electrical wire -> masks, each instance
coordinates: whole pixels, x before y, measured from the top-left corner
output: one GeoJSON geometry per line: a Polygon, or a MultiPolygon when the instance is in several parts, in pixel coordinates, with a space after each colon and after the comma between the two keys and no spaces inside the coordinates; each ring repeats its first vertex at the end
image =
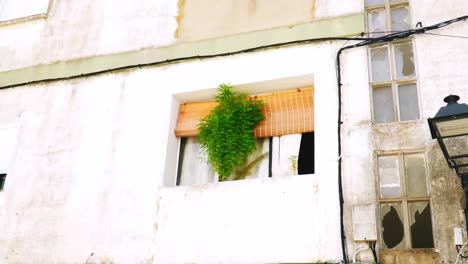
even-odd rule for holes
{"type": "Polygon", "coordinates": [[[365,250],[371,249],[369,247],[369,245],[365,245],[367,246],[360,248],[356,250],[355,251],[353,255],[353,263],[360,263],[357,261],[357,257],[359,253],[365,250]]]}
{"type": "Polygon", "coordinates": [[[180,57],[172,59],[157,61],[141,64],[134,64],[97,71],[86,73],[72,75],[64,77],[51,78],[47,78],[3,86],[0,86],[0,89],[14,88],[20,86],[36,84],[44,82],[57,81],[69,80],[71,79],[88,77],[105,73],[113,72],[137,68],[152,66],[157,66],[187,61],[213,58],[218,57],[223,57],[265,50],[272,48],[282,47],[300,44],[307,44],[326,41],[346,40],[348,41],[353,40],[355,41],[370,40],[370,38],[356,37],[325,37],[323,38],[315,38],[291,41],[272,44],[254,47],[230,52],[212,54],[198,55],[184,57],[180,57]]]}
{"type": "Polygon", "coordinates": [[[464,258],[463,254],[462,256],[463,250],[468,243],[468,239],[467,239],[461,248],[458,252],[456,260],[454,264],[459,264],[459,262],[461,263],[462,258],[464,258]]]}
{"type": "Polygon", "coordinates": [[[371,243],[370,241],[369,246],[372,252],[375,264],[379,263],[378,262],[378,259],[376,251],[376,242],[374,241],[372,242],[371,243]]]}
{"type": "Polygon", "coordinates": [[[427,32],[423,34],[438,36],[449,37],[453,38],[468,39],[468,36],[464,36],[450,35],[444,34],[428,33],[427,32]]]}

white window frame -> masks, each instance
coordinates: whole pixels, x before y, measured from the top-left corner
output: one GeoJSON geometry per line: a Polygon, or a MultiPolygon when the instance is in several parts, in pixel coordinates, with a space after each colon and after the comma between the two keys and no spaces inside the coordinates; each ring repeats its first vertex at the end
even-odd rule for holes
{"type": "MultiPolygon", "coordinates": [[[[421,119],[421,105],[419,84],[417,80],[418,75],[417,70],[418,68],[413,38],[409,38],[407,39],[399,40],[387,43],[371,45],[367,48],[367,52],[369,79],[371,110],[372,124],[379,125],[388,124],[398,122],[413,122],[421,119]],[[379,123],[374,122],[376,119],[374,107],[374,98],[373,93],[375,88],[384,86],[391,86],[393,101],[393,108],[394,120],[389,122],[379,123]],[[401,121],[400,112],[398,89],[398,85],[407,85],[412,83],[416,86],[419,117],[413,120],[409,120],[401,121]],[[396,63],[395,50],[395,46],[403,44],[409,44],[410,42],[412,49],[415,69],[414,72],[414,76],[406,78],[397,79],[396,63]],[[382,47],[387,47],[390,73],[390,80],[374,82],[373,79],[372,72],[371,49],[380,48],[382,47]]],[[[385,9],[387,30],[391,31],[391,8],[402,6],[407,6],[409,11],[410,20],[413,21],[411,14],[412,14],[410,5],[408,0],[404,0],[394,3],[390,3],[390,0],[385,0],[385,4],[368,7],[365,8],[366,12],[366,28],[369,29],[368,15],[371,11],[379,9],[385,9]]]]}
{"type": "Polygon", "coordinates": [[[374,171],[376,181],[377,207],[377,222],[378,236],[381,248],[385,250],[419,250],[423,249],[434,250],[437,248],[437,241],[435,235],[435,227],[433,205],[431,195],[430,176],[427,156],[424,149],[415,149],[413,150],[383,151],[375,151],[374,156],[374,171]],[[408,204],[413,202],[428,202],[431,210],[431,219],[432,235],[434,246],[433,248],[412,248],[411,235],[410,213],[408,204]],[[401,249],[391,249],[385,248],[383,236],[381,204],[400,203],[401,207],[402,220],[404,228],[404,237],[405,247],[401,249]],[[427,196],[417,197],[407,197],[406,179],[406,175],[404,163],[404,155],[421,154],[424,156],[424,161],[426,176],[426,180],[427,196]],[[380,192],[380,186],[379,163],[378,161],[379,157],[385,157],[388,156],[398,156],[401,195],[400,197],[382,198],[380,192]]]}

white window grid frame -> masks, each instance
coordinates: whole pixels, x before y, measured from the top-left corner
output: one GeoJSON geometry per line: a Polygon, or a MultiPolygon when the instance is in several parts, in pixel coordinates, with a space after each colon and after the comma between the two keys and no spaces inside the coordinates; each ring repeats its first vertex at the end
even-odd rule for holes
{"type": "MultiPolygon", "coordinates": [[[[422,114],[421,111],[420,89],[418,79],[418,62],[415,50],[415,44],[412,37],[408,37],[410,38],[372,45],[367,48],[367,53],[370,94],[371,112],[371,120],[374,125],[381,125],[398,122],[413,122],[421,119],[422,114]],[[378,88],[391,85],[393,104],[393,108],[394,120],[390,122],[380,123],[375,122],[376,118],[375,115],[373,97],[374,88],[378,88]],[[408,120],[402,121],[400,117],[400,112],[398,88],[401,85],[409,85],[414,84],[416,87],[419,116],[416,120],[408,120]],[[415,69],[414,72],[414,76],[398,79],[397,75],[396,64],[395,47],[403,44],[411,44],[415,69]],[[373,82],[372,72],[371,49],[387,47],[387,50],[390,75],[390,80],[373,82]]],[[[407,6],[409,11],[410,21],[413,21],[410,3],[409,0],[398,1],[394,3],[390,3],[391,0],[385,0],[385,4],[377,5],[365,8],[366,28],[370,29],[368,19],[369,12],[380,9],[384,9],[386,14],[386,23],[388,34],[392,33],[391,22],[391,9],[396,7],[407,6]]]]}
{"type": "Polygon", "coordinates": [[[374,173],[376,181],[377,207],[377,222],[378,238],[381,248],[385,250],[422,250],[420,249],[437,251],[438,245],[435,235],[435,223],[431,193],[430,176],[427,157],[425,149],[413,149],[409,150],[385,151],[374,151],[374,173]],[[431,220],[432,236],[434,247],[432,248],[413,248],[412,246],[410,229],[411,229],[409,204],[415,202],[428,202],[431,210],[431,220]],[[392,203],[401,204],[401,215],[404,228],[404,237],[405,247],[400,249],[389,249],[385,247],[382,235],[383,234],[381,205],[385,204],[389,204],[392,203]],[[415,197],[407,197],[407,188],[404,158],[405,155],[411,155],[413,154],[420,154],[424,156],[424,162],[426,175],[426,180],[427,196],[415,197]],[[401,197],[382,198],[380,192],[380,183],[379,166],[378,157],[387,157],[389,156],[397,156],[398,158],[400,182],[401,193],[401,197]]]}

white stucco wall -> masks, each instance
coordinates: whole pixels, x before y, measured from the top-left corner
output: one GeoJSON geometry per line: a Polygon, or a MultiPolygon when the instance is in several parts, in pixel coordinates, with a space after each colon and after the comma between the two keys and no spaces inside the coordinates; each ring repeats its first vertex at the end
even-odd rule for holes
{"type": "Polygon", "coordinates": [[[91,253],[90,261],[126,263],[172,263],[178,263],[192,260],[199,263],[221,262],[230,263],[240,260],[258,262],[292,261],[296,262],[335,261],[341,258],[337,186],[336,121],[336,100],[334,54],[341,44],[322,43],[267,51],[251,54],[101,75],[92,77],[0,90],[0,124],[18,126],[18,143],[2,196],[3,202],[0,212],[0,225],[5,227],[0,239],[0,257],[6,263],[85,262],[91,253]],[[173,105],[182,102],[185,93],[201,94],[223,82],[246,86],[265,82],[279,90],[289,77],[289,85],[303,85],[304,76],[310,76],[310,83],[315,86],[316,128],[316,174],[289,178],[228,182],[200,187],[162,187],[164,178],[175,177],[174,171],[177,143],[172,131],[177,108],[173,105]],[[193,247],[207,249],[222,243],[217,254],[207,250],[194,251],[193,247]],[[188,217],[194,221],[179,227],[188,217]],[[185,250],[185,256],[172,251],[185,250]],[[221,214],[206,215],[212,213],[214,208],[221,214]],[[218,225],[218,218],[227,225],[218,225]],[[200,233],[207,239],[199,240],[200,233]]]}

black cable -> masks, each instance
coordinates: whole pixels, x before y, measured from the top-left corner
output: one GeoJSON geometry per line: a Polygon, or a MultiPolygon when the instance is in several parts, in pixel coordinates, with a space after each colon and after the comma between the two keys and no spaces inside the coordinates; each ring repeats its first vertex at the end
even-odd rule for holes
{"type": "Polygon", "coordinates": [[[246,53],[249,53],[261,50],[298,44],[307,44],[317,42],[340,40],[370,40],[370,38],[354,37],[325,37],[323,38],[318,38],[299,40],[278,43],[260,46],[236,51],[222,53],[202,55],[197,55],[185,57],[181,57],[177,58],[160,61],[151,62],[142,64],[135,64],[112,68],[104,70],[67,76],[66,77],[48,78],[8,85],[0,87],[0,89],[14,88],[19,86],[35,84],[43,82],[57,81],[68,80],[77,78],[88,77],[105,73],[143,67],[163,65],[168,64],[181,62],[190,60],[201,59],[206,59],[218,57],[222,57],[229,56],[246,53]]]}
{"type": "Polygon", "coordinates": [[[425,27],[398,32],[394,32],[390,34],[379,37],[368,39],[353,45],[343,47],[338,50],[336,57],[336,63],[338,94],[338,170],[338,184],[340,207],[340,221],[342,252],[345,264],[349,263],[347,252],[345,229],[344,228],[344,200],[343,196],[342,167],[342,149],[341,140],[342,114],[342,97],[341,68],[341,62],[340,57],[343,51],[354,48],[366,46],[378,43],[386,43],[394,40],[407,38],[413,35],[426,33],[428,31],[438,29],[460,21],[466,20],[468,16],[463,16],[425,27]]]}
{"type": "Polygon", "coordinates": [[[431,26],[399,32],[395,32],[387,35],[375,38],[359,38],[333,37],[317,38],[278,43],[250,48],[231,52],[205,55],[197,55],[147,63],[130,65],[119,67],[88,73],[73,75],[65,77],[43,79],[3,86],[0,89],[4,89],[44,82],[67,80],[77,78],[87,77],[111,72],[125,70],[139,67],[154,66],[180,62],[189,60],[200,59],[204,59],[248,53],[276,47],[280,47],[297,44],[307,44],[316,42],[340,40],[348,40],[363,41],[353,45],[343,47],[338,51],[336,60],[338,91],[338,154],[339,158],[338,169],[339,194],[340,206],[340,220],[342,244],[343,261],[347,264],[349,263],[347,255],[346,239],[343,220],[344,211],[343,207],[344,203],[342,183],[342,177],[341,168],[342,164],[341,127],[342,123],[341,116],[341,78],[340,55],[345,50],[369,45],[379,43],[386,43],[398,39],[402,39],[417,34],[425,33],[428,31],[444,27],[459,21],[466,20],[468,16],[463,16],[457,18],[445,21],[431,26]]]}
{"type": "Polygon", "coordinates": [[[378,259],[376,251],[376,242],[375,241],[368,243],[371,245],[369,245],[373,255],[374,261],[375,264],[379,263],[378,262],[378,259]]]}
{"type": "Polygon", "coordinates": [[[468,36],[464,36],[450,35],[444,34],[428,33],[427,32],[423,34],[438,36],[448,37],[455,38],[468,39],[468,36]]]}

